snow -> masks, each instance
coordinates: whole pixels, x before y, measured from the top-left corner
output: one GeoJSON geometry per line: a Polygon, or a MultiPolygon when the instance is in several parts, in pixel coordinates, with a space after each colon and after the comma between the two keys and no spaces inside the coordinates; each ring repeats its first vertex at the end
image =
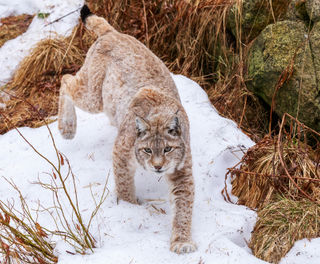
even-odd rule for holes
{"type": "Polygon", "coordinates": [[[287,255],[282,259],[280,264],[299,264],[303,263],[314,264],[319,264],[320,260],[320,254],[319,250],[320,244],[320,238],[316,238],[309,241],[308,239],[303,239],[295,243],[293,248],[289,251],[287,255]]]}
{"type": "MultiPolygon", "coordinates": [[[[165,180],[140,170],[136,174],[136,189],[141,205],[133,205],[122,201],[118,203],[115,195],[111,153],[117,130],[109,124],[108,118],[103,114],[92,115],[77,109],[78,123],[77,133],[74,139],[69,141],[62,139],[57,128],[57,121],[49,125],[59,150],[67,156],[76,177],[80,206],[85,222],[89,220],[90,213],[95,206],[92,196],[99,200],[104,184],[107,179],[108,195],[92,225],[91,230],[97,241],[97,247],[91,255],[71,255],[65,252],[73,250],[63,241],[58,241],[55,250],[59,257],[59,264],[102,263],[211,263],[227,263],[250,264],[267,263],[254,257],[247,245],[256,219],[256,213],[245,207],[226,202],[221,194],[227,169],[237,163],[243,154],[241,150],[253,146],[253,142],[239,130],[233,121],[221,117],[210,103],[206,94],[196,83],[181,75],[172,75],[178,88],[182,101],[190,120],[191,146],[193,158],[193,170],[195,181],[195,203],[193,217],[193,237],[198,246],[198,250],[192,254],[178,255],[169,251],[172,214],[169,204],[167,185],[165,180]],[[161,209],[166,213],[159,213],[154,207],[161,209]]],[[[17,65],[38,40],[51,34],[50,30],[64,35],[70,33],[78,18],[77,12],[46,28],[44,24],[80,7],[83,1],[69,0],[22,1],[16,0],[6,1],[0,0],[0,17],[12,14],[42,12],[51,12],[50,16],[45,20],[35,17],[28,31],[14,40],[8,41],[0,50],[2,69],[0,80],[4,82],[9,79],[17,65]]],[[[53,169],[26,144],[15,130],[0,136],[0,177],[14,180],[31,207],[36,208],[38,201],[45,207],[52,205],[52,195],[38,185],[32,183],[40,179],[48,182],[48,174],[53,169]]],[[[281,263],[319,263],[320,257],[318,251],[320,239],[298,241],[281,263]]],[[[25,138],[41,153],[56,164],[56,157],[46,126],[35,129],[27,128],[19,129],[25,138]]],[[[0,191],[1,200],[17,199],[17,193],[1,178],[0,191]]],[[[53,228],[52,220],[44,213],[39,215],[38,222],[42,225],[53,228]]],[[[228,180],[229,191],[231,186],[228,180]]]]}
{"type": "MultiPolygon", "coordinates": [[[[79,197],[88,197],[80,201],[81,207],[85,215],[94,206],[88,186],[91,185],[98,198],[108,173],[110,173],[108,184],[109,195],[102,207],[93,231],[101,247],[96,250],[94,254],[86,256],[74,256],[64,253],[64,245],[59,244],[60,259],[58,263],[105,263],[106,258],[112,263],[145,263],[194,263],[201,259],[207,263],[233,263],[245,258],[245,263],[263,263],[252,256],[246,244],[255,221],[256,214],[245,207],[226,203],[220,193],[224,185],[224,175],[227,168],[235,164],[241,156],[240,148],[252,146],[253,142],[238,130],[235,123],[219,116],[211,105],[205,92],[194,82],[183,76],[173,76],[190,120],[191,130],[191,143],[196,191],[193,222],[193,236],[198,246],[198,251],[192,254],[179,256],[169,251],[169,244],[172,216],[169,205],[166,181],[140,170],[136,176],[137,196],[143,204],[139,206],[120,201],[117,205],[113,182],[111,152],[117,130],[109,124],[107,117],[103,114],[92,115],[77,109],[78,125],[76,137],[70,141],[64,140],[59,134],[56,122],[49,126],[55,138],[58,149],[68,157],[77,178],[79,197]],[[164,210],[166,214],[158,213],[151,205],[164,210]]],[[[15,131],[11,131],[0,137],[1,155],[0,175],[14,180],[30,202],[39,200],[47,207],[49,203],[48,193],[33,183],[38,177],[44,181],[47,177],[45,173],[51,171],[50,166],[32,151],[15,131]]],[[[51,160],[57,160],[45,126],[37,129],[25,128],[20,129],[24,136],[43,154],[51,160]]],[[[0,186],[1,197],[10,197],[14,195],[6,183],[0,186]]]]}
{"type": "Polygon", "coordinates": [[[17,0],[10,0],[10,3],[8,3],[8,0],[0,0],[0,18],[6,17],[9,16],[25,14],[33,14],[39,11],[43,8],[43,5],[41,0],[40,1],[26,0],[22,2],[23,1],[17,0]]]}

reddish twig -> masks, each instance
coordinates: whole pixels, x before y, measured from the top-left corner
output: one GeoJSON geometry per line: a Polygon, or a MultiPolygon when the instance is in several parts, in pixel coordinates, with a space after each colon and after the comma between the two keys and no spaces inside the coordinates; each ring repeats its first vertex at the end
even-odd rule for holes
{"type": "Polygon", "coordinates": [[[300,192],[307,198],[311,201],[314,202],[319,203],[316,201],[299,187],[297,183],[294,180],[288,171],[287,167],[284,161],[283,160],[283,151],[281,141],[282,132],[285,121],[285,119],[286,115],[284,115],[281,123],[279,133],[277,145],[278,145],[279,156],[280,162],[285,172],[289,179],[300,192]]]}

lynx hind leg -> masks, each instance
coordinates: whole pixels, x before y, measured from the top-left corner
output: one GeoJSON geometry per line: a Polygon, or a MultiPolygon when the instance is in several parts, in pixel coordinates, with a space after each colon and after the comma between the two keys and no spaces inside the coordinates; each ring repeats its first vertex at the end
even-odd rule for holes
{"type": "Polygon", "coordinates": [[[171,188],[171,193],[172,201],[174,208],[174,214],[172,230],[171,243],[170,250],[178,254],[194,252],[197,248],[196,244],[192,240],[191,232],[192,220],[192,216],[194,197],[194,185],[191,168],[183,168],[182,170],[176,171],[171,175],[169,177],[171,188]]]}
{"type": "Polygon", "coordinates": [[[58,121],[58,128],[62,136],[66,139],[70,139],[74,138],[76,131],[77,121],[75,109],[71,94],[70,85],[72,85],[72,81],[75,77],[71,75],[67,74],[62,77],[61,84],[59,100],[58,121]]]}

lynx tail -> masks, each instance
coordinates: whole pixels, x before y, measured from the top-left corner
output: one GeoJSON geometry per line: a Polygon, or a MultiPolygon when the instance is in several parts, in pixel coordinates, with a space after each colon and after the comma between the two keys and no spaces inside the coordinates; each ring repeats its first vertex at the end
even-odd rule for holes
{"type": "Polygon", "coordinates": [[[93,15],[87,5],[84,5],[81,10],[80,13],[81,19],[84,24],[86,19],[86,18],[91,15],[93,15]]]}
{"type": "Polygon", "coordinates": [[[110,31],[113,31],[114,29],[104,18],[94,15],[90,10],[87,5],[84,5],[81,10],[80,13],[81,19],[84,24],[85,24],[86,28],[93,31],[94,33],[98,35],[98,37],[105,34],[110,31]]]}

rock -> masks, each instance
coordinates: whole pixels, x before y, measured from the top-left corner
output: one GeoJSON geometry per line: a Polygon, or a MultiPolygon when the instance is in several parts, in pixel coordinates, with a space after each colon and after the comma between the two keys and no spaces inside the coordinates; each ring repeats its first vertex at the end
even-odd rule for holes
{"type": "Polygon", "coordinates": [[[293,69],[291,78],[287,79],[276,93],[275,106],[274,110],[280,117],[286,112],[296,117],[302,122],[314,129],[320,132],[320,103],[319,80],[318,75],[320,72],[320,27],[319,23],[315,24],[310,35],[310,43],[308,39],[307,30],[303,23],[286,20],[267,26],[256,39],[251,48],[248,59],[248,76],[247,87],[257,95],[263,99],[267,104],[271,105],[274,92],[281,75],[286,69],[290,68],[291,62],[293,62],[293,69]]]}
{"type": "Polygon", "coordinates": [[[227,27],[237,39],[239,35],[239,30],[236,25],[241,24],[241,40],[246,43],[254,39],[268,24],[273,23],[285,15],[290,1],[286,0],[243,0],[241,6],[237,3],[234,4],[229,11],[227,18],[227,27]],[[238,11],[242,9],[242,13],[238,11]]]}
{"type": "Polygon", "coordinates": [[[296,21],[298,20],[302,20],[308,23],[310,21],[309,16],[306,9],[305,0],[292,0],[288,8],[287,12],[284,19],[296,21]]]}
{"type": "Polygon", "coordinates": [[[310,34],[310,46],[312,54],[312,57],[314,65],[314,71],[316,76],[317,82],[318,93],[318,97],[320,97],[320,21],[319,21],[315,23],[312,30],[310,34]]]}
{"type": "Polygon", "coordinates": [[[318,21],[320,21],[320,1],[318,0],[306,0],[306,4],[305,2],[307,12],[311,20],[315,22],[318,21]]]}

